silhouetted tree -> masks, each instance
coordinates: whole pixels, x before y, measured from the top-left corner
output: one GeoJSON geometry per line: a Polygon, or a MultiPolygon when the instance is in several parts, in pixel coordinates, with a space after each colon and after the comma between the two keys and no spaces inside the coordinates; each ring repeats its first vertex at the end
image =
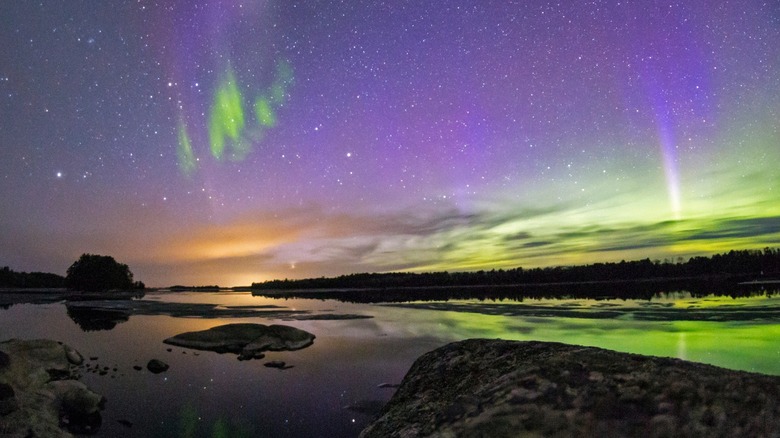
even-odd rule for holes
{"type": "Polygon", "coordinates": [[[113,257],[107,256],[88,254],[84,254],[68,268],[66,278],[66,284],[69,289],[85,291],[129,290],[134,288],[133,275],[126,264],[122,264],[115,261],[113,257]]]}

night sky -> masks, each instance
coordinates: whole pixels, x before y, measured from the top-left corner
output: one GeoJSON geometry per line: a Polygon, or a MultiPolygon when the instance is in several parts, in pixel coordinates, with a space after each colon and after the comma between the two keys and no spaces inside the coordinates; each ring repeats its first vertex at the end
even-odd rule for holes
{"type": "Polygon", "coordinates": [[[355,272],[462,270],[563,265],[645,258],[673,260],[729,250],[780,245],[780,3],[752,1],[603,1],[581,2],[509,1],[300,1],[288,0],[142,1],[67,1],[0,1],[0,265],[19,271],[64,272],[83,253],[112,255],[148,285],[195,284],[241,285],[270,279],[337,275],[355,272]]]}

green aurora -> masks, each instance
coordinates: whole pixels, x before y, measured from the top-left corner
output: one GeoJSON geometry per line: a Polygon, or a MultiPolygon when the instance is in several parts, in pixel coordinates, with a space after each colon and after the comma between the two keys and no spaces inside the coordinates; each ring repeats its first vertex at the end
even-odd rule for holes
{"type": "MultiPolygon", "coordinates": [[[[232,67],[228,67],[216,87],[208,116],[208,145],[212,157],[218,161],[226,159],[233,161],[243,161],[252,150],[253,145],[263,139],[265,130],[276,127],[278,120],[278,111],[285,101],[293,80],[293,70],[287,62],[279,61],[276,67],[274,80],[268,88],[257,94],[252,105],[255,115],[256,125],[251,125],[246,114],[247,98],[241,90],[240,84],[232,67]]],[[[183,174],[190,176],[196,171],[198,163],[186,123],[180,121],[178,125],[178,142],[177,153],[179,166],[183,174]]]]}

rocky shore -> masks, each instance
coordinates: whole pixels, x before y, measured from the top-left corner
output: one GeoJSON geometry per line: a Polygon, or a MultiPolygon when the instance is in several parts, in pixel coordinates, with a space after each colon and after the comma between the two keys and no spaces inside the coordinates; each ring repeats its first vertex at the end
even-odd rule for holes
{"type": "Polygon", "coordinates": [[[780,437],[780,377],[748,373],[674,359],[641,356],[595,348],[553,343],[475,339],[453,343],[427,353],[416,360],[396,393],[377,418],[361,434],[361,438],[384,437],[523,437],[626,436],[661,437],[780,437]]]}
{"type": "Polygon", "coordinates": [[[13,339],[0,343],[0,437],[71,437],[71,433],[90,434],[98,430],[102,421],[100,413],[106,400],[78,381],[78,367],[84,360],[80,353],[67,345],[51,340],[21,340],[13,339]]]}

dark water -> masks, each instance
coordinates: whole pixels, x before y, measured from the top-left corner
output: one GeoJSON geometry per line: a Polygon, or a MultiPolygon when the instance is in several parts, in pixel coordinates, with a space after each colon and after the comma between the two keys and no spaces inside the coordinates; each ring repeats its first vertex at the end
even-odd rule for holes
{"type": "Polygon", "coordinates": [[[144,300],[157,303],[205,303],[221,305],[217,309],[255,309],[239,318],[200,318],[141,313],[87,324],[66,309],[65,303],[19,304],[0,311],[0,338],[50,338],[66,342],[109,371],[104,375],[85,371],[82,381],[108,398],[100,436],[187,436],[210,437],[274,436],[357,436],[379,406],[391,397],[394,389],[378,387],[383,383],[399,383],[417,356],[452,341],[474,337],[553,341],[595,346],[636,353],[675,357],[731,368],[780,375],[780,298],[761,296],[734,299],[729,297],[692,298],[684,293],[651,300],[561,300],[489,301],[467,300],[389,304],[352,304],[332,300],[280,299],[253,296],[249,293],[148,293],[144,300]],[[190,350],[164,345],[161,340],[176,334],[237,321],[293,325],[317,335],[313,346],[294,352],[270,352],[264,360],[240,361],[233,355],[190,350]],[[367,319],[334,319],[286,320],[284,311],[314,316],[345,314],[371,316],[367,319]],[[133,365],[144,365],[154,357],[171,364],[168,371],[158,375],[132,369],[133,365]],[[294,367],[284,371],[263,367],[265,360],[282,360],[294,367]]]}

